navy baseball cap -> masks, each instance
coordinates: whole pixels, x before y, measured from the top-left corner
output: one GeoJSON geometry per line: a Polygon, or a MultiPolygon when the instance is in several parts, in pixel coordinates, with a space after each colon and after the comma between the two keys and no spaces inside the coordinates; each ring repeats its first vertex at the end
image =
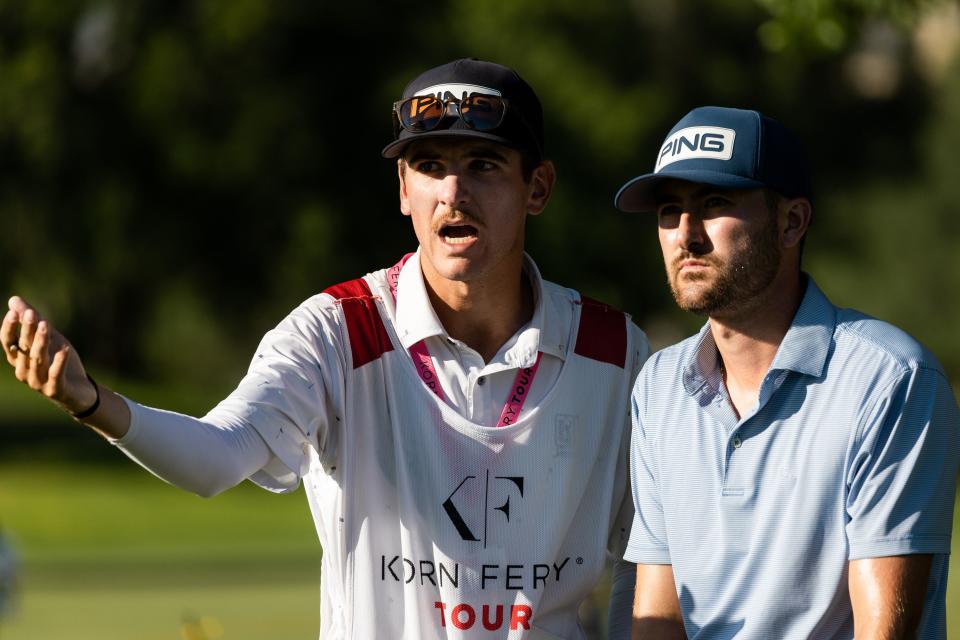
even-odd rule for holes
{"type": "Polygon", "coordinates": [[[618,209],[628,212],[652,212],[656,210],[655,191],[658,184],[667,179],[676,179],[733,189],[770,188],[785,197],[811,197],[810,179],[804,152],[797,138],[779,122],[756,111],[709,106],[693,109],[671,129],[659,151],[653,172],[634,178],[623,185],[616,195],[614,203],[618,209]]]}
{"type": "Polygon", "coordinates": [[[396,113],[394,113],[394,140],[381,151],[384,158],[394,158],[400,155],[407,144],[418,139],[441,137],[468,137],[488,140],[533,153],[540,160],[544,156],[544,129],[541,103],[532,88],[513,69],[494,63],[470,58],[456,60],[428,70],[413,79],[403,91],[402,99],[418,96],[434,95],[443,100],[461,100],[468,95],[476,93],[497,96],[505,100],[507,107],[503,119],[497,127],[482,131],[471,128],[454,113],[449,113],[430,131],[415,132],[398,126],[396,113]]]}

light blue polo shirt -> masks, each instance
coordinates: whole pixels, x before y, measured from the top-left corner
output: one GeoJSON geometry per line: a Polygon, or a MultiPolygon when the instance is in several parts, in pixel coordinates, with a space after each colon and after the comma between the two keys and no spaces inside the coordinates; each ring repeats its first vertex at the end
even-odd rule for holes
{"type": "Polygon", "coordinates": [[[848,586],[848,560],[918,553],[935,554],[918,638],[945,638],[945,597],[956,479],[960,457],[960,412],[940,364],[917,341],[893,326],[852,310],[835,308],[810,278],[805,296],[763,382],[757,406],[737,419],[720,376],[716,346],[707,324],[699,334],[651,356],[638,378],[633,397],[632,482],[636,513],[625,558],[636,563],[672,564],[688,638],[854,638],[848,586]]]}

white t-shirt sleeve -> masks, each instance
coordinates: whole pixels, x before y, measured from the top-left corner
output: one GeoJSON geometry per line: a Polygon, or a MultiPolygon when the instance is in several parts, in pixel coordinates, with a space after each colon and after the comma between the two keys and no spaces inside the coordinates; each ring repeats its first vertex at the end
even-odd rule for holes
{"type": "Polygon", "coordinates": [[[329,416],[339,425],[336,402],[327,391],[332,387],[342,399],[342,353],[338,346],[335,314],[323,295],[307,301],[264,336],[247,373],[235,391],[204,417],[197,418],[144,406],[127,400],[131,413],[131,428],[122,439],[113,441],[125,454],[165,481],[203,496],[211,496],[237,484],[247,478],[269,490],[283,492],[295,489],[307,468],[311,449],[318,451],[321,463],[330,465],[335,456],[337,436],[331,430],[329,416]]]}
{"type": "Polygon", "coordinates": [[[235,390],[203,419],[221,425],[249,425],[259,433],[269,448],[271,455],[269,462],[250,477],[252,481],[267,489],[280,492],[295,489],[308,467],[311,449],[316,451],[321,463],[328,467],[335,459],[338,439],[336,425],[340,424],[343,392],[344,355],[337,323],[337,312],[327,296],[319,295],[305,302],[264,336],[251,362],[248,372],[235,390]]]}
{"type": "Polygon", "coordinates": [[[269,463],[271,456],[267,445],[255,429],[246,425],[213,424],[190,416],[147,407],[125,399],[130,409],[131,421],[127,434],[120,440],[110,440],[129,457],[155,475],[173,485],[205,497],[211,497],[243,481],[269,463]]]}

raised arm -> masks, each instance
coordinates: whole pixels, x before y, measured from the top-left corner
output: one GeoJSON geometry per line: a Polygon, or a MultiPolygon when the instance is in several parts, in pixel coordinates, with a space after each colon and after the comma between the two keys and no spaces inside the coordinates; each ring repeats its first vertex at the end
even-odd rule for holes
{"type": "Polygon", "coordinates": [[[254,428],[242,421],[211,421],[145,407],[132,403],[92,380],[87,374],[79,357],[67,339],[53,328],[36,310],[20,298],[13,296],[0,329],[0,344],[18,379],[46,397],[70,415],[114,441],[123,452],[154,474],[172,484],[203,496],[212,496],[246,479],[269,463],[272,455],[264,440],[254,428]]]}
{"type": "Polygon", "coordinates": [[[854,635],[859,640],[897,640],[915,637],[917,627],[922,613],[932,561],[931,554],[911,555],[860,559],[849,562],[849,588],[854,618],[854,635]]]}
{"type": "Polygon", "coordinates": [[[66,412],[107,437],[121,439],[128,431],[131,417],[127,404],[120,396],[93,381],[86,372],[80,358],[68,340],[40,315],[38,311],[17,295],[9,299],[8,310],[0,327],[0,342],[9,365],[14,368],[16,378],[40,393],[66,412]]]}

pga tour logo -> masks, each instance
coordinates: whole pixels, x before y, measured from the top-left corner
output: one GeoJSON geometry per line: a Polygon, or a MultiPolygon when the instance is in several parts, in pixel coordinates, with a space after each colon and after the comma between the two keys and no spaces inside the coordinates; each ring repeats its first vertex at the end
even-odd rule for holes
{"type": "Polygon", "coordinates": [[[728,128],[702,126],[685,128],[676,132],[667,139],[661,148],[657,160],[654,173],[658,173],[665,167],[674,162],[697,158],[728,160],[732,157],[736,132],[728,128]]]}

